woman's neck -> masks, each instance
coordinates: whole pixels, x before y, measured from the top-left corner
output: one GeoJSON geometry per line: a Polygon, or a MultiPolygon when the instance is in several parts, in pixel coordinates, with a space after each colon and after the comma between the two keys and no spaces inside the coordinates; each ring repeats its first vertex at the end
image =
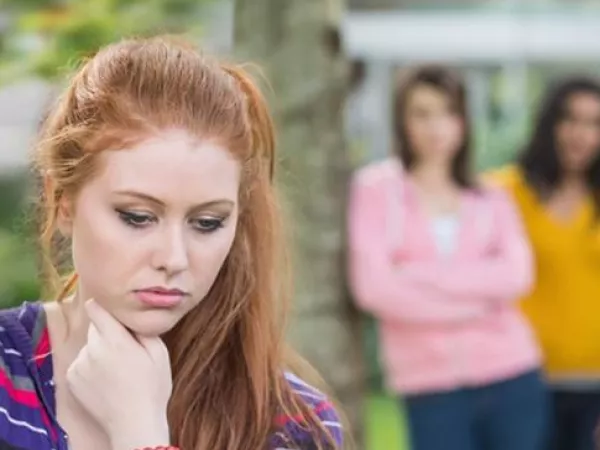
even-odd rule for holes
{"type": "Polygon", "coordinates": [[[452,178],[450,168],[445,164],[418,164],[412,169],[410,173],[412,179],[424,190],[428,192],[445,192],[450,188],[456,188],[456,184],[452,178]]]}
{"type": "Polygon", "coordinates": [[[575,174],[566,174],[558,185],[557,190],[565,192],[587,192],[588,188],[586,184],[586,180],[579,174],[573,173],[575,174]]]}
{"type": "Polygon", "coordinates": [[[558,186],[556,187],[547,200],[545,205],[549,213],[554,217],[560,221],[568,221],[577,217],[582,205],[589,193],[589,190],[583,178],[579,176],[569,176],[563,178],[558,186]]]}
{"type": "Polygon", "coordinates": [[[460,207],[460,192],[458,184],[453,180],[450,172],[450,168],[446,165],[421,165],[415,167],[410,174],[411,178],[417,187],[416,191],[418,200],[426,212],[431,216],[436,217],[440,215],[453,214],[458,212],[460,207]]]}

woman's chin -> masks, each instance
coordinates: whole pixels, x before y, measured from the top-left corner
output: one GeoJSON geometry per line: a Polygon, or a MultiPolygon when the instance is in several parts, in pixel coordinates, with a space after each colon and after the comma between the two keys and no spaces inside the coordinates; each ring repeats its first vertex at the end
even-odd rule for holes
{"type": "Polygon", "coordinates": [[[137,335],[148,337],[158,337],[171,330],[176,325],[180,318],[171,311],[161,310],[151,310],[147,311],[130,313],[127,317],[123,318],[122,323],[132,332],[137,335]]]}

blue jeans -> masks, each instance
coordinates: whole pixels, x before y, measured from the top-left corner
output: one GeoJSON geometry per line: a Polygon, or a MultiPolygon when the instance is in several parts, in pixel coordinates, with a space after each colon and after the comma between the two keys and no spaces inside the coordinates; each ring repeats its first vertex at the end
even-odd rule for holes
{"type": "Polygon", "coordinates": [[[409,396],[404,399],[407,414],[411,444],[411,450],[542,450],[547,439],[548,407],[548,395],[540,373],[536,371],[508,380],[475,388],[466,388],[448,392],[409,396]]]}
{"type": "Polygon", "coordinates": [[[549,448],[553,450],[595,450],[594,435],[600,423],[600,391],[580,391],[576,392],[555,390],[552,394],[553,410],[552,436],[549,448]]]}

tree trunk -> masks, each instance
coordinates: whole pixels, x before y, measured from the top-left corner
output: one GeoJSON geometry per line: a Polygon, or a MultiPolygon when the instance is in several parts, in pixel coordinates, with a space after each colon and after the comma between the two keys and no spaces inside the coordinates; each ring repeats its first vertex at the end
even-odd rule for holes
{"type": "Polygon", "coordinates": [[[326,0],[235,0],[235,36],[236,54],[244,60],[259,63],[268,80],[271,105],[279,131],[280,182],[292,237],[295,286],[294,313],[290,331],[290,342],[320,373],[332,389],[350,423],[352,432],[358,448],[362,448],[362,397],[364,382],[359,316],[349,300],[345,280],[345,209],[349,162],[344,143],[343,130],[343,112],[347,82],[347,65],[336,48],[335,34],[328,19],[331,4],[326,0]]]}

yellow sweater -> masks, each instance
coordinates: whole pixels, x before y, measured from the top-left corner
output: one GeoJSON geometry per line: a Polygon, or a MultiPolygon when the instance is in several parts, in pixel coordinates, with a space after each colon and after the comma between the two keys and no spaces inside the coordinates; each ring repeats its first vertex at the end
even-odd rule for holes
{"type": "Polygon", "coordinates": [[[526,183],[520,169],[510,166],[491,174],[491,178],[505,187],[511,192],[518,205],[536,257],[536,271],[537,281],[532,292],[522,300],[523,311],[530,320],[545,354],[547,372],[552,377],[574,376],[595,377],[600,376],[600,227],[593,224],[593,205],[591,199],[584,203],[571,220],[562,222],[549,214],[526,183]]]}

